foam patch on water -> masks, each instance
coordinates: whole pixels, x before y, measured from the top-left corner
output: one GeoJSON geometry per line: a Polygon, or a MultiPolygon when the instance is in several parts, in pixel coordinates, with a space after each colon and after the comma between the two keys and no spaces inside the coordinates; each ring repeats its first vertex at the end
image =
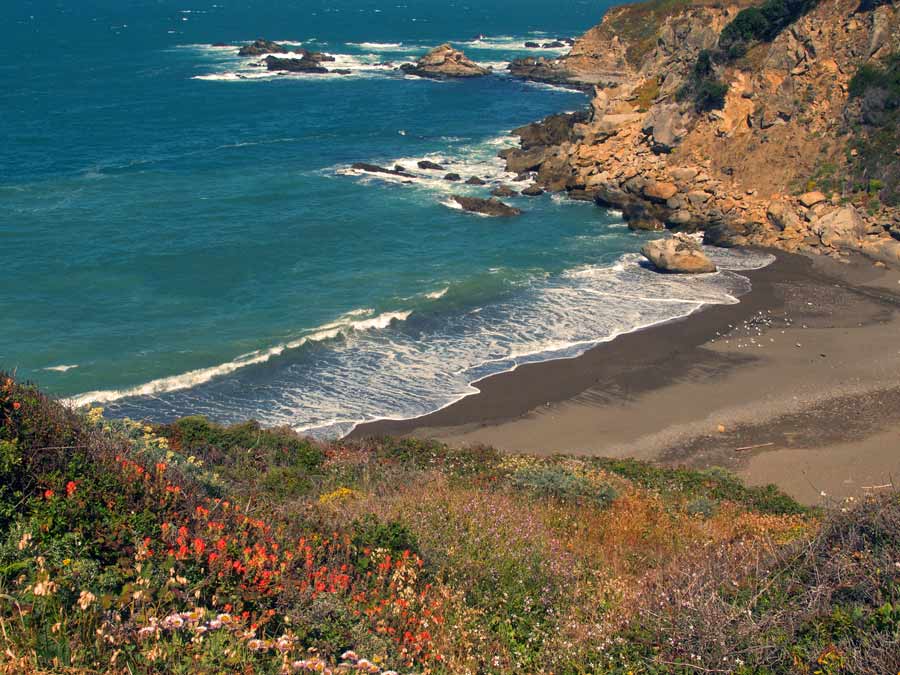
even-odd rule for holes
{"type": "Polygon", "coordinates": [[[65,373],[71,370],[80,367],[76,364],[68,365],[64,364],[62,365],[50,366],[40,369],[46,371],[65,373]]]}
{"type": "Polygon", "coordinates": [[[470,50],[483,50],[516,52],[543,53],[553,55],[565,54],[572,48],[566,44],[561,47],[543,48],[544,44],[552,43],[557,40],[544,37],[484,36],[476,39],[452,43],[462,48],[470,50]],[[539,43],[540,47],[526,47],[527,42],[539,43]]]}
{"type": "MultiPolygon", "coordinates": [[[[579,267],[560,274],[524,277],[499,268],[484,278],[509,290],[495,299],[444,313],[413,313],[401,321],[387,321],[387,315],[367,319],[366,330],[344,330],[340,338],[312,350],[300,341],[277,348],[280,358],[265,365],[264,375],[252,362],[262,354],[203,371],[204,384],[193,385],[194,372],[165,380],[168,392],[153,384],[103,396],[99,400],[112,401],[110,414],[164,420],[192,411],[225,423],[254,418],[268,425],[287,425],[319,437],[341,436],[363,421],[412,418],[433,412],[477,391],[474,385],[481,379],[532,362],[578,356],[591,347],[626,333],[688,315],[708,304],[733,304],[751,288],[749,280],[731,270],[762,266],[771,261],[771,256],[745,252],[715,251],[721,272],[704,275],[661,275],[646,267],[638,254],[625,254],[612,265],[579,267]]],[[[451,307],[463,297],[461,286],[452,284],[432,301],[436,310],[449,301],[451,307]]],[[[73,398],[77,404],[99,399],[96,394],[73,398]]]]}

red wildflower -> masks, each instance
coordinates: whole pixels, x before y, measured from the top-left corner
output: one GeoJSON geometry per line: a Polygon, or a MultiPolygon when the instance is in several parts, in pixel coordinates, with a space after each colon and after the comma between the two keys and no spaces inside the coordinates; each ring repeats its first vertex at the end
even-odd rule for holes
{"type": "Polygon", "coordinates": [[[71,497],[75,493],[77,489],[77,484],[73,481],[69,481],[66,486],[66,492],[67,496],[71,497]]]}
{"type": "Polygon", "coordinates": [[[21,407],[21,403],[19,402],[13,402],[12,406],[14,410],[18,411],[21,407]]]}
{"type": "Polygon", "coordinates": [[[54,496],[54,491],[51,489],[46,489],[44,492],[44,498],[49,500],[50,499],[54,496]]]}

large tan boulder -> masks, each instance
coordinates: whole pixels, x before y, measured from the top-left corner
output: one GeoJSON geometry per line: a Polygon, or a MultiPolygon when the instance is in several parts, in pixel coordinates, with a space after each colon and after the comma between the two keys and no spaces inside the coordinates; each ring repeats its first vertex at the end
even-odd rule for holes
{"type": "Polygon", "coordinates": [[[653,201],[663,203],[675,196],[678,192],[677,186],[672,183],[656,181],[651,181],[644,186],[642,190],[644,196],[653,201]]]}
{"type": "Polygon", "coordinates": [[[862,238],[866,233],[866,224],[859,212],[852,206],[848,205],[826,213],[821,216],[812,223],[812,230],[826,246],[857,248],[862,238]]]}
{"type": "Polygon", "coordinates": [[[819,191],[812,191],[804,194],[800,195],[799,200],[802,205],[807,208],[810,208],[818,204],[823,202],[827,199],[826,195],[819,191]]]}
{"type": "Polygon", "coordinates": [[[695,274],[716,272],[717,268],[703,252],[699,244],[689,238],[676,235],[670,238],[660,239],[649,242],[642,247],[641,252],[658,270],[667,272],[695,274]]]}
{"type": "Polygon", "coordinates": [[[769,203],[766,214],[768,221],[780,230],[794,229],[800,226],[800,219],[793,206],[782,200],[774,200],[769,203]]]}

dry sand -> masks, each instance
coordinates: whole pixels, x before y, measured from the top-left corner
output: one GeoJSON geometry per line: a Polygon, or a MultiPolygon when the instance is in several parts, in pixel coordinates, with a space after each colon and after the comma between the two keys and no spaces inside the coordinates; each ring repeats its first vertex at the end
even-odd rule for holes
{"type": "Polygon", "coordinates": [[[848,264],[826,259],[813,260],[779,253],[773,266],[749,273],[754,288],[738,305],[710,307],[687,318],[620,337],[577,358],[527,365],[478,383],[479,392],[437,413],[413,420],[377,422],[359,427],[352,436],[391,434],[436,438],[456,445],[487,444],[509,451],[547,454],[560,452],[615,457],[633,457],[675,465],[728,467],[753,484],[774,483],[807,504],[883,489],[900,477],[900,272],[878,269],[862,259],[848,264]]]}

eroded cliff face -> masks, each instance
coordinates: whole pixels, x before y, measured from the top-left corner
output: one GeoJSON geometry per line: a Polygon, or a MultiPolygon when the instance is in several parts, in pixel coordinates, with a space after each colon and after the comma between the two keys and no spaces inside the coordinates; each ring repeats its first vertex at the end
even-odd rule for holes
{"type": "Polygon", "coordinates": [[[589,118],[572,120],[565,134],[556,129],[554,143],[536,144],[508,154],[508,162],[519,171],[536,171],[539,183],[550,189],[566,189],[572,196],[622,208],[633,228],[706,230],[709,242],[723,244],[760,244],[807,252],[832,253],[849,247],[896,264],[900,256],[900,217],[896,209],[859,199],[858,187],[841,177],[850,176],[861,105],[849,95],[850,81],[864,64],[880,64],[900,50],[900,9],[892,2],[870,7],[857,0],[823,0],[811,11],[793,22],[770,41],[757,43],[740,57],[715,62],[715,75],[724,86],[724,104],[704,113],[678,93],[689,82],[701,52],[717,49],[722,31],[747,3],[653,3],[612,9],[600,24],[578,40],[569,55],[542,65],[539,73],[564,81],[595,85],[589,118]],[[852,223],[841,237],[821,236],[823,218],[833,226],[836,213],[839,223],[852,223]]]}

